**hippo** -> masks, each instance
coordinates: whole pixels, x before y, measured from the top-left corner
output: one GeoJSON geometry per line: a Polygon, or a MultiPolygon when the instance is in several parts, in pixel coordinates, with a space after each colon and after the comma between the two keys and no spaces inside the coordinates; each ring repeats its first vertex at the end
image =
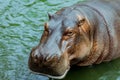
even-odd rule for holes
{"type": "Polygon", "coordinates": [[[64,78],[67,73],[70,69],[70,67],[74,65],[83,66],[89,66],[95,64],[99,64],[102,62],[107,62],[115,59],[120,57],[120,0],[91,0],[89,1],[84,1],[80,3],[75,4],[71,6],[62,8],[54,14],[48,14],[49,20],[44,25],[44,30],[39,43],[37,46],[32,49],[29,57],[28,64],[29,67],[32,72],[50,77],[51,78],[60,79],[64,78]]]}

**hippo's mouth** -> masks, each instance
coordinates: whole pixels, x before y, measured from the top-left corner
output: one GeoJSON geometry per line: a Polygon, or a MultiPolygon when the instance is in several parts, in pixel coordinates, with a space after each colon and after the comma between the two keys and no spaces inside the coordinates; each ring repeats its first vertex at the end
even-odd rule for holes
{"type": "Polygon", "coordinates": [[[63,75],[59,76],[55,76],[47,74],[35,72],[31,70],[29,70],[33,73],[40,75],[46,76],[50,78],[57,79],[61,79],[65,77],[70,68],[66,70],[63,75]]]}

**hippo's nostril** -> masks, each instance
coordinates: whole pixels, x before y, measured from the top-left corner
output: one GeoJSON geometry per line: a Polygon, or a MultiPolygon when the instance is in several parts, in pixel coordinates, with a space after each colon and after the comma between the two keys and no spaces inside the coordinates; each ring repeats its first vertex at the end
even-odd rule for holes
{"type": "Polygon", "coordinates": [[[38,61],[39,57],[39,55],[34,52],[32,52],[31,55],[31,59],[32,59],[34,63],[38,63],[39,59],[38,61]]]}
{"type": "Polygon", "coordinates": [[[36,54],[34,57],[34,62],[37,63],[38,61],[38,56],[36,54]]]}

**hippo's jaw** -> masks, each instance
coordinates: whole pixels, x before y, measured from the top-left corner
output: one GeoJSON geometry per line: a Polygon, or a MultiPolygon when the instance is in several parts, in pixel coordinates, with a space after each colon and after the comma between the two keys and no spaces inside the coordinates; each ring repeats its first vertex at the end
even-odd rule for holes
{"type": "Polygon", "coordinates": [[[69,71],[70,67],[70,62],[68,58],[68,55],[65,53],[64,53],[60,56],[53,56],[55,55],[51,56],[53,57],[47,58],[43,56],[36,57],[35,51],[36,53],[37,51],[36,50],[38,49],[33,49],[31,52],[29,59],[29,69],[34,73],[49,77],[51,78],[60,79],[64,78],[68,71],[69,71]]]}
{"type": "Polygon", "coordinates": [[[40,75],[46,76],[50,78],[57,79],[63,79],[66,75],[70,68],[68,68],[63,75],[59,76],[55,76],[47,74],[35,72],[31,70],[29,70],[33,73],[40,75]]]}

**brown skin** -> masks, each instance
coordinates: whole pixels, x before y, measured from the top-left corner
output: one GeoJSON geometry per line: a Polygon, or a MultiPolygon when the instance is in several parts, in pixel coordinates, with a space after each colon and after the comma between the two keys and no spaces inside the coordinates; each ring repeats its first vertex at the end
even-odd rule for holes
{"type": "Polygon", "coordinates": [[[120,7],[120,2],[119,0],[111,1],[107,2],[107,0],[100,0],[98,1],[88,2],[79,4],[64,8],[57,12],[53,15],[49,15],[50,21],[44,24],[44,31],[39,44],[34,48],[32,50],[30,54],[29,61],[29,68],[34,72],[35,72],[54,78],[63,78],[67,72],[70,68],[71,65],[75,65],[76,64],[80,66],[86,66],[94,64],[98,64],[102,62],[109,61],[116,58],[120,57],[120,36],[119,38],[120,30],[120,9],[117,7],[120,7]],[[95,2],[96,5],[93,5],[94,3],[95,2]],[[98,6],[98,5],[102,5],[103,6],[98,6]],[[106,12],[103,11],[107,10],[106,11],[106,12]]]}

